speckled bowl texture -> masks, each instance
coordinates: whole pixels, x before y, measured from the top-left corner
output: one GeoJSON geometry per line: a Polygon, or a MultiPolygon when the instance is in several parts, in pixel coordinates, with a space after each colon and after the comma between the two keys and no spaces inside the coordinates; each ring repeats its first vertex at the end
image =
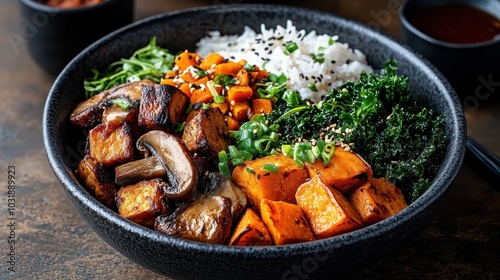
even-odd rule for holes
{"type": "Polygon", "coordinates": [[[440,73],[424,59],[393,39],[358,23],[321,12],[290,7],[255,4],[247,5],[235,5],[202,7],[154,16],[132,24],[113,33],[96,42],[73,59],[57,78],[47,99],[43,120],[43,135],[49,162],[73,206],[102,239],[128,258],[158,273],[177,279],[308,279],[337,278],[359,267],[376,261],[408,236],[416,233],[434,214],[442,197],[455,177],[461,165],[465,149],[466,128],[462,109],[454,91],[440,73]],[[71,127],[68,117],[73,107],[84,98],[83,79],[90,76],[92,68],[103,69],[106,65],[123,57],[128,57],[137,49],[147,44],[152,37],[156,36],[159,44],[174,53],[187,49],[194,50],[195,44],[207,31],[219,30],[224,34],[240,34],[246,24],[259,31],[261,22],[268,28],[286,24],[290,18],[297,27],[308,31],[315,30],[319,33],[338,34],[341,41],[361,50],[366,54],[369,64],[379,69],[387,59],[398,59],[400,75],[408,75],[412,92],[423,102],[446,116],[446,134],[448,141],[446,157],[430,187],[420,198],[398,214],[381,222],[347,234],[312,242],[282,246],[251,247],[247,248],[205,244],[167,236],[137,225],[124,219],[98,202],[84,190],[72,173],[82,155],[85,143],[84,132],[71,127]]]}

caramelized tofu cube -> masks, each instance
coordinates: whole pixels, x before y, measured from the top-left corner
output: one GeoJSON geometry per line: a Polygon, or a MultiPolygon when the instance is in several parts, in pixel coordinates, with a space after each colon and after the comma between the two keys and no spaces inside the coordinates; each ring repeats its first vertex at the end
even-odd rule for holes
{"type": "Polygon", "coordinates": [[[127,122],[130,126],[132,135],[135,140],[142,134],[142,130],[139,128],[137,120],[138,118],[138,102],[133,102],[131,107],[127,109],[123,109],[116,105],[112,105],[111,107],[104,109],[102,116],[102,123],[109,122],[127,122]]]}
{"type": "Polygon", "coordinates": [[[180,90],[174,86],[163,84],[159,84],[153,85],[144,86],[142,91],[139,111],[138,122],[141,127],[146,130],[158,130],[171,131],[174,124],[182,122],[184,113],[189,103],[189,98],[180,90]]]}
{"type": "Polygon", "coordinates": [[[157,216],[168,213],[168,209],[165,205],[163,187],[165,186],[165,182],[160,179],[155,179],[151,180],[147,180],[141,181],[133,185],[124,186],[119,189],[117,193],[116,201],[118,208],[118,213],[123,217],[130,220],[147,227],[152,227],[157,216]]]}
{"type": "Polygon", "coordinates": [[[272,245],[272,241],[268,231],[264,224],[257,214],[251,208],[247,208],[235,228],[228,244],[232,246],[259,246],[272,245]]]}
{"type": "Polygon", "coordinates": [[[228,140],[229,138],[226,124],[222,112],[217,108],[211,108],[209,109],[203,109],[195,116],[185,124],[182,140],[190,151],[195,152],[201,152],[211,157],[218,160],[218,153],[221,151],[228,151],[228,140]]]}
{"type": "Polygon", "coordinates": [[[273,241],[277,245],[291,244],[315,240],[314,234],[309,225],[303,212],[299,206],[295,204],[292,204],[281,201],[275,201],[263,199],[260,205],[260,209],[262,220],[269,231],[273,241]]]}
{"type": "Polygon", "coordinates": [[[113,210],[116,207],[114,202],[116,191],[116,187],[114,183],[111,175],[109,171],[101,164],[92,158],[87,154],[80,162],[77,168],[76,173],[86,189],[100,202],[113,210]]]}
{"type": "Polygon", "coordinates": [[[336,147],[335,152],[329,164],[325,165],[322,160],[318,160],[313,163],[307,163],[306,166],[310,178],[317,176],[327,185],[336,189],[345,195],[368,180],[368,179],[372,174],[372,170],[369,164],[357,154],[349,151],[345,151],[341,148],[336,147]]]}
{"type": "Polygon", "coordinates": [[[355,230],[364,226],[359,215],[346,198],[337,190],[326,185],[316,176],[309,181],[301,185],[298,189],[296,194],[297,204],[305,213],[311,227],[315,234],[319,238],[325,238],[355,230]]]}
{"type": "Polygon", "coordinates": [[[106,122],[95,127],[89,131],[89,148],[90,156],[108,168],[112,168],[122,163],[133,160],[134,156],[133,142],[129,124],[126,122],[106,122]]]}
{"type": "Polygon", "coordinates": [[[293,158],[280,154],[270,156],[249,161],[247,161],[242,165],[236,167],[232,174],[233,180],[245,193],[249,201],[253,206],[256,211],[259,211],[261,200],[265,199],[277,201],[284,201],[290,203],[296,203],[295,196],[298,187],[308,179],[307,172],[304,168],[299,167],[292,159],[293,158]],[[277,173],[267,171],[263,169],[266,163],[274,164],[278,169],[277,173]]]}
{"type": "Polygon", "coordinates": [[[357,211],[359,213],[364,224],[368,225],[376,223],[397,213],[406,207],[407,207],[404,197],[400,190],[395,185],[390,183],[387,179],[383,178],[378,179],[370,177],[369,182],[367,182],[352,192],[350,196],[350,200],[352,204],[357,211]]]}
{"type": "Polygon", "coordinates": [[[163,215],[158,217],[155,222],[155,230],[164,233],[168,235],[181,237],[187,239],[214,244],[226,244],[230,236],[232,224],[231,203],[231,199],[221,196],[206,196],[200,195],[180,205],[172,215],[163,215]]]}

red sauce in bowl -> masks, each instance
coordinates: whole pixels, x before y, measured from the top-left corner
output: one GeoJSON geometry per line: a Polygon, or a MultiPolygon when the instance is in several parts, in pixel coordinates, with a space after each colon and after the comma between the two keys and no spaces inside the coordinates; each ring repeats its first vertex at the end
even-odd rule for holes
{"type": "Polygon", "coordinates": [[[471,6],[458,4],[443,4],[426,8],[414,14],[409,20],[416,28],[429,36],[441,41],[458,44],[469,44],[485,42],[494,40],[496,36],[500,36],[500,20],[491,14],[471,6]]]}
{"type": "Polygon", "coordinates": [[[46,5],[54,7],[63,8],[74,8],[92,5],[98,4],[105,1],[106,0],[36,0],[39,2],[46,5]]]}

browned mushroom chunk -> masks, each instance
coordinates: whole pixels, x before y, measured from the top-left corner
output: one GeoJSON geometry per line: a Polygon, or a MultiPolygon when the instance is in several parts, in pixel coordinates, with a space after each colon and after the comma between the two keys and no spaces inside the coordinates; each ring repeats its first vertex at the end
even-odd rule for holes
{"type": "Polygon", "coordinates": [[[222,112],[217,108],[211,108],[209,109],[203,109],[195,116],[185,124],[182,140],[190,151],[195,152],[201,152],[209,156],[215,160],[218,160],[218,153],[223,150],[228,151],[228,140],[229,138],[226,124],[222,112]]]}
{"type": "Polygon", "coordinates": [[[139,111],[138,122],[141,127],[148,131],[151,130],[160,130],[171,131],[174,124],[181,123],[190,99],[181,91],[177,88],[173,86],[163,84],[147,85],[142,89],[141,100],[139,111]]]}
{"type": "Polygon", "coordinates": [[[106,122],[100,124],[89,131],[88,142],[90,156],[108,168],[112,168],[119,164],[133,160],[134,157],[133,142],[129,124],[126,122],[106,122]]]}
{"type": "Polygon", "coordinates": [[[151,81],[147,80],[142,80],[140,81],[132,82],[120,85],[100,93],[86,100],[81,102],[75,107],[70,116],[70,119],[73,124],[89,128],[95,126],[101,122],[102,115],[104,108],[110,107],[115,99],[123,98],[132,102],[140,100],[142,89],[144,85],[150,85],[155,84],[151,81]]]}
{"type": "Polygon", "coordinates": [[[86,189],[100,202],[113,210],[115,207],[115,202],[114,202],[116,191],[116,187],[112,180],[112,176],[108,170],[102,165],[88,155],[86,155],[80,162],[76,170],[76,174],[83,184],[86,189]]]}
{"type": "Polygon", "coordinates": [[[233,220],[236,220],[237,218],[245,208],[247,205],[247,199],[245,194],[243,191],[224,175],[218,172],[213,172],[204,177],[200,182],[200,186],[205,194],[209,196],[222,196],[227,197],[231,199],[233,220]]]}
{"type": "Polygon", "coordinates": [[[146,180],[138,182],[137,184],[124,186],[118,190],[116,198],[116,203],[118,207],[118,213],[123,217],[130,220],[147,227],[152,227],[157,216],[170,213],[166,203],[163,190],[165,185],[164,181],[160,179],[154,179],[152,180],[146,180]]]}
{"type": "Polygon", "coordinates": [[[115,181],[119,184],[129,184],[139,180],[147,179],[151,179],[157,176],[161,176],[166,175],[167,183],[164,190],[167,198],[174,200],[184,200],[190,197],[195,193],[198,180],[198,174],[192,158],[189,152],[180,139],[175,136],[160,130],[154,130],[146,133],[138,139],[136,145],[139,150],[145,154],[145,158],[135,162],[130,162],[122,165],[115,168],[115,181]],[[163,167],[163,172],[160,167],[163,167]]]}
{"type": "Polygon", "coordinates": [[[232,223],[231,202],[230,198],[219,196],[211,196],[207,197],[201,195],[180,205],[176,211],[171,215],[163,215],[156,217],[154,229],[168,235],[181,237],[187,239],[214,244],[225,244],[230,236],[232,223]]]}

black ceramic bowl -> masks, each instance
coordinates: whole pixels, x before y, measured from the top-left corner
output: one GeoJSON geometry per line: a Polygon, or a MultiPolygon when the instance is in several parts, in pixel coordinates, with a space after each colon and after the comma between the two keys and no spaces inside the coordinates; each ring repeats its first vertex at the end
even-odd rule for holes
{"type": "Polygon", "coordinates": [[[429,36],[418,29],[411,22],[412,17],[417,13],[422,10],[436,5],[459,4],[473,7],[486,12],[500,19],[500,0],[405,0],[402,6],[400,15],[402,36],[403,41],[416,51],[425,57],[442,72],[453,87],[461,99],[463,99],[465,105],[474,107],[479,101],[483,101],[491,98],[499,94],[494,94],[498,87],[496,81],[500,80],[500,69],[498,66],[500,63],[500,38],[485,42],[466,44],[458,44],[441,41],[429,36]]]}
{"type": "Polygon", "coordinates": [[[55,82],[47,99],[43,122],[44,140],[49,162],[73,205],[100,237],[125,256],[146,267],[161,274],[177,279],[306,279],[316,279],[338,277],[347,272],[378,259],[388,252],[389,248],[417,231],[436,211],[438,203],[453,180],[461,165],[465,149],[465,126],[463,113],[456,95],[441,74],[427,62],[395,41],[358,23],[321,12],[281,6],[251,5],[232,5],[228,6],[213,6],[180,11],[156,16],[134,23],[103,38],[82,52],[64,69],[55,82]],[[73,107],[84,98],[83,80],[91,74],[91,68],[102,69],[111,62],[131,55],[133,51],[147,44],[153,36],[157,36],[159,44],[175,52],[187,49],[193,50],[196,42],[210,30],[219,30],[224,34],[240,34],[246,24],[258,30],[262,22],[269,28],[285,24],[290,18],[297,27],[309,31],[315,29],[318,33],[339,34],[341,42],[347,42],[353,47],[364,51],[370,64],[379,69],[387,59],[398,59],[400,74],[409,76],[411,89],[420,100],[446,116],[446,134],[448,141],[446,156],[431,186],[420,198],[396,215],[376,224],[347,234],[312,242],[282,246],[251,247],[247,248],[205,244],[167,236],[135,224],[121,217],[101,204],[85,191],[72,173],[82,155],[84,142],[82,133],[71,128],[68,117],[73,107]]]}
{"type": "Polygon", "coordinates": [[[26,38],[29,51],[38,65],[49,73],[55,76],[60,72],[73,57],[96,40],[109,33],[132,22],[133,18],[133,0],[107,0],[98,4],[75,8],[61,8],[45,5],[33,0],[20,0],[22,32],[26,38]]]}

